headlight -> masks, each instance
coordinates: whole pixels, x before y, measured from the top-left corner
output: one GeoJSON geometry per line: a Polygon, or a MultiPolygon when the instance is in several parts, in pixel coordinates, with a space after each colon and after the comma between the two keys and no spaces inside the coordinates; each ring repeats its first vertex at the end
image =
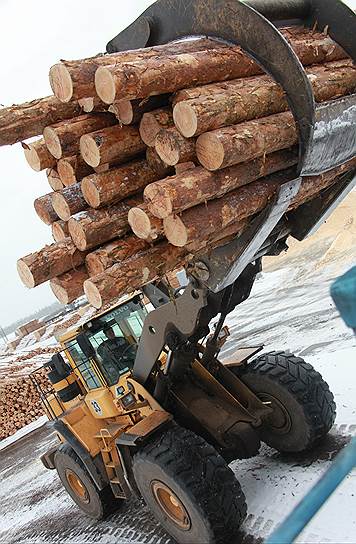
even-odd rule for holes
{"type": "Polygon", "coordinates": [[[128,393],[128,394],[121,398],[120,401],[122,405],[125,409],[136,402],[136,400],[133,394],[132,393],[128,393]]]}

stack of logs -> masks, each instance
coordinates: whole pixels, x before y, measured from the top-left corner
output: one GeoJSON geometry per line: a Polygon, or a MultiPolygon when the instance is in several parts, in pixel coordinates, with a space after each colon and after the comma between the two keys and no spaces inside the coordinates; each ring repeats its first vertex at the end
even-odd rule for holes
{"type": "MultiPolygon", "coordinates": [[[[2,380],[0,391],[0,440],[4,439],[13,434],[18,430],[44,414],[43,408],[41,404],[39,392],[29,377],[24,377],[13,380],[2,380]]],[[[44,391],[48,390],[50,386],[45,371],[40,370],[36,374],[36,378],[44,391]]]]}
{"type": "MultiPolygon", "coordinates": [[[[0,111],[0,145],[21,141],[29,165],[36,171],[45,170],[51,191],[36,200],[34,206],[39,218],[51,227],[55,242],[18,260],[18,272],[24,284],[31,288],[48,281],[60,303],[69,303],[84,293],[96,309],[116,298],[187,264],[192,256],[222,244],[241,233],[254,215],[265,207],[286,179],[294,177],[298,155],[298,131],[283,90],[239,47],[227,45],[210,39],[200,38],[144,49],[104,55],[77,61],[63,61],[50,69],[50,83],[55,96],[0,111]],[[41,134],[41,139],[24,144],[23,140],[41,134]]],[[[356,92],[356,68],[346,54],[327,34],[296,27],[281,30],[304,66],[318,103],[356,92]]],[[[355,167],[354,160],[322,175],[303,179],[300,190],[290,207],[294,209],[337,181],[340,174],[355,167]]]]}

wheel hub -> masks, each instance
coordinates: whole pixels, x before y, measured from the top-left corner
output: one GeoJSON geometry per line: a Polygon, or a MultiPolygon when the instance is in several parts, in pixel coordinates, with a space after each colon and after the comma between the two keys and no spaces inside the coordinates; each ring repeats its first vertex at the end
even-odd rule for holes
{"type": "Polygon", "coordinates": [[[81,501],[85,503],[89,503],[90,498],[87,490],[85,486],[77,474],[75,474],[72,470],[68,469],[67,469],[65,474],[68,482],[71,488],[74,492],[80,499],[81,501]]]}
{"type": "Polygon", "coordinates": [[[275,433],[284,434],[288,433],[290,430],[292,425],[291,420],[289,413],[285,407],[278,399],[271,395],[266,393],[261,393],[258,396],[264,403],[268,403],[272,409],[272,413],[267,416],[265,420],[266,423],[275,433]]]}
{"type": "Polygon", "coordinates": [[[172,521],[182,530],[189,530],[191,526],[191,521],[187,511],[183,504],[174,492],[166,485],[158,480],[151,481],[151,487],[154,498],[160,507],[167,516],[172,521]]]}

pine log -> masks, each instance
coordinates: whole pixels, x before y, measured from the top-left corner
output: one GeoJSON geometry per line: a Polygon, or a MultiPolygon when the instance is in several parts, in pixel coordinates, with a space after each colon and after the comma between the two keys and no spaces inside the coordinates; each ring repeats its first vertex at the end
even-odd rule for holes
{"type": "Polygon", "coordinates": [[[108,107],[108,111],[114,114],[120,123],[125,124],[123,125],[135,124],[139,122],[145,113],[160,107],[164,106],[168,103],[169,95],[156,95],[143,100],[140,99],[131,101],[126,99],[116,101],[108,107]]]}
{"type": "MultiPolygon", "coordinates": [[[[177,55],[168,55],[163,58],[155,57],[142,60],[137,60],[131,64],[118,62],[114,65],[100,66],[95,73],[95,85],[98,96],[106,103],[113,103],[116,97],[131,99],[143,98],[148,96],[170,92],[174,92],[185,87],[191,86],[193,81],[195,86],[217,81],[223,81],[240,77],[245,77],[262,73],[261,68],[237,46],[227,46],[218,48],[177,55]]],[[[314,63],[316,58],[322,58],[330,60],[337,58],[345,58],[345,53],[330,40],[329,45],[321,54],[313,52],[315,42],[311,38],[307,40],[301,41],[291,39],[291,43],[303,64],[314,63]],[[339,52],[339,56],[327,55],[328,51],[339,52]]]]}
{"type": "Polygon", "coordinates": [[[210,172],[200,166],[172,177],[152,183],[144,189],[144,200],[149,210],[154,216],[163,219],[174,213],[179,213],[187,209],[212,199],[217,198],[232,190],[257,180],[262,177],[290,167],[298,162],[298,150],[292,149],[273,153],[264,157],[260,157],[252,161],[233,166],[220,171],[210,172]]]}
{"type": "Polygon", "coordinates": [[[58,169],[56,168],[48,168],[46,171],[47,179],[49,184],[53,191],[57,191],[62,190],[64,186],[62,182],[58,173],[58,169]]]}
{"type": "Polygon", "coordinates": [[[167,44],[159,46],[129,51],[121,52],[109,55],[98,55],[91,58],[73,61],[63,61],[59,64],[52,66],[49,73],[50,84],[54,94],[60,101],[67,102],[73,99],[96,96],[94,81],[95,71],[99,66],[108,65],[119,62],[132,62],[138,59],[144,60],[151,57],[162,56],[168,54],[183,53],[191,51],[203,50],[209,47],[219,47],[220,44],[215,41],[202,38],[187,41],[167,44]]]}
{"type": "Polygon", "coordinates": [[[144,114],[140,123],[140,127],[139,128],[141,137],[143,141],[146,145],[151,147],[155,146],[155,140],[158,133],[162,128],[168,128],[173,126],[173,115],[171,107],[167,106],[144,114]]]}
{"type": "Polygon", "coordinates": [[[102,102],[99,98],[95,96],[96,97],[88,97],[82,98],[78,100],[78,103],[80,107],[83,111],[84,113],[99,112],[103,112],[108,111],[108,106],[102,102]]]}
{"type": "Polygon", "coordinates": [[[96,167],[102,164],[109,163],[114,161],[119,162],[123,162],[136,156],[143,152],[146,148],[140,137],[138,128],[134,126],[122,126],[118,125],[84,135],[80,139],[80,150],[83,158],[91,167],[96,167]]]}
{"type": "Polygon", "coordinates": [[[66,104],[61,103],[56,97],[50,96],[22,104],[0,109],[0,146],[13,144],[27,139],[42,134],[44,127],[62,120],[69,119],[81,114],[81,110],[77,102],[73,101],[66,104]]]}
{"type": "MultiPolygon", "coordinates": [[[[258,76],[238,80],[234,80],[221,84],[212,84],[207,86],[209,93],[194,99],[179,102],[174,106],[173,114],[175,125],[184,137],[191,137],[222,127],[288,110],[289,106],[283,89],[268,76],[258,76]]],[[[307,68],[306,72],[313,88],[315,98],[318,103],[354,92],[356,88],[356,68],[350,59],[307,68]]]]}
{"type": "MultiPolygon", "coordinates": [[[[175,215],[170,216],[163,221],[165,235],[171,244],[181,247],[194,242],[226,227],[234,222],[243,220],[255,214],[265,207],[274,196],[281,184],[294,177],[294,171],[292,169],[276,173],[230,192],[218,199],[210,201],[205,204],[201,204],[183,212],[181,216],[175,215]]],[[[299,192],[292,203],[290,209],[298,206],[319,193],[334,182],[336,178],[344,172],[354,168],[356,164],[356,159],[353,160],[320,176],[304,177],[299,192]]]]}
{"type": "Polygon", "coordinates": [[[144,189],[145,186],[158,179],[157,173],[151,169],[146,160],[140,159],[109,170],[100,174],[93,174],[84,178],[81,183],[82,194],[88,205],[94,208],[99,208],[119,201],[144,189]]]}
{"type": "Polygon", "coordinates": [[[175,127],[172,127],[167,129],[161,129],[156,136],[155,141],[155,148],[158,155],[166,164],[174,166],[180,162],[196,161],[196,140],[184,138],[175,127]]]}
{"type": "Polygon", "coordinates": [[[34,202],[34,207],[36,212],[38,216],[45,224],[50,225],[55,221],[57,221],[59,218],[53,207],[52,200],[53,193],[49,193],[37,198],[34,202]]]}
{"type": "Polygon", "coordinates": [[[194,162],[190,161],[182,163],[180,163],[176,164],[174,168],[175,168],[175,174],[178,175],[184,172],[192,169],[196,167],[196,165],[194,162]]]}
{"type": "Polygon", "coordinates": [[[252,120],[206,133],[198,137],[196,144],[197,157],[202,166],[212,171],[252,160],[258,157],[283,149],[290,147],[298,143],[298,131],[292,113],[284,112],[255,120],[252,120]]]}
{"type": "Polygon", "coordinates": [[[64,221],[68,221],[71,216],[88,208],[88,206],[85,200],[81,190],[81,183],[77,183],[66,187],[63,190],[53,193],[52,197],[52,201],[53,207],[59,218],[64,221]]]}
{"type": "Polygon", "coordinates": [[[146,152],[146,159],[149,165],[157,174],[159,179],[163,178],[170,175],[174,175],[174,168],[165,163],[162,160],[157,153],[154,147],[147,147],[146,152]]]}
{"type": "Polygon", "coordinates": [[[47,148],[43,138],[42,138],[34,142],[29,143],[21,142],[22,147],[24,150],[25,157],[29,165],[32,169],[36,171],[40,171],[46,169],[55,167],[57,163],[56,159],[50,153],[47,148]]]}
{"type": "Polygon", "coordinates": [[[130,207],[140,203],[140,199],[129,199],[109,207],[96,210],[94,209],[89,209],[70,218],[68,226],[71,237],[76,247],[82,251],[90,249],[98,246],[113,239],[120,237],[127,233],[129,229],[128,219],[127,217],[130,207]]]}
{"type": "Polygon", "coordinates": [[[132,230],[137,237],[144,240],[151,241],[155,240],[163,235],[163,224],[161,220],[154,216],[150,213],[145,205],[140,205],[142,206],[133,207],[129,210],[128,215],[128,222],[132,230]]]}
{"type": "Polygon", "coordinates": [[[56,243],[57,242],[61,241],[69,237],[68,223],[67,222],[62,220],[59,220],[52,223],[51,227],[52,231],[52,235],[56,243]]]}
{"type": "Polygon", "coordinates": [[[45,128],[43,134],[46,145],[51,154],[58,159],[62,157],[69,157],[79,153],[79,141],[81,136],[113,125],[118,122],[113,115],[109,113],[101,113],[99,114],[86,114],[75,118],[69,121],[59,123],[45,128]]]}
{"type": "Polygon", "coordinates": [[[93,169],[82,159],[81,155],[76,155],[74,156],[60,159],[57,164],[58,173],[62,182],[64,186],[69,186],[81,181],[84,177],[92,173],[93,173],[93,169]]]}
{"type": "Polygon", "coordinates": [[[85,266],[82,266],[75,270],[71,270],[54,278],[50,282],[50,286],[54,295],[61,304],[69,304],[84,294],[83,282],[89,277],[85,266]]]}
{"type": "Polygon", "coordinates": [[[63,241],[48,245],[36,252],[28,255],[22,258],[17,261],[17,269],[21,280],[26,287],[32,288],[83,264],[85,258],[85,254],[78,251],[70,238],[63,240],[63,241]]]}
{"type": "Polygon", "coordinates": [[[110,267],[114,264],[123,261],[140,252],[145,250],[148,246],[147,242],[132,235],[128,235],[127,237],[111,242],[89,253],[86,258],[86,266],[90,277],[100,274],[110,267]]]}

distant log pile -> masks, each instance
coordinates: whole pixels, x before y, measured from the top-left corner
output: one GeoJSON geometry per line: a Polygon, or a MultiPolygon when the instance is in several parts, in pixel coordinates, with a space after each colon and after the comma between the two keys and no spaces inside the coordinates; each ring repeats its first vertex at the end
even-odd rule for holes
{"type": "MultiPolygon", "coordinates": [[[[18,260],[18,272],[23,283],[31,288],[49,281],[56,298],[66,305],[85,293],[90,303],[97,308],[122,295],[185,265],[191,258],[241,234],[254,216],[273,199],[282,183],[294,173],[298,158],[298,127],[289,109],[284,90],[270,77],[240,48],[209,39],[199,39],[73,61],[63,61],[50,69],[50,83],[55,96],[0,110],[0,146],[21,141],[27,162],[36,171],[45,171],[50,188],[33,203],[38,217],[51,228],[55,242],[18,260]],[[23,141],[34,136],[40,136],[36,141],[23,141]]],[[[328,101],[356,92],[356,68],[342,49],[325,34],[297,27],[281,30],[304,66],[317,102],[328,101]]],[[[356,167],[354,160],[322,175],[303,179],[299,193],[291,204],[291,209],[298,207],[338,181],[338,175],[356,167]]]]}

